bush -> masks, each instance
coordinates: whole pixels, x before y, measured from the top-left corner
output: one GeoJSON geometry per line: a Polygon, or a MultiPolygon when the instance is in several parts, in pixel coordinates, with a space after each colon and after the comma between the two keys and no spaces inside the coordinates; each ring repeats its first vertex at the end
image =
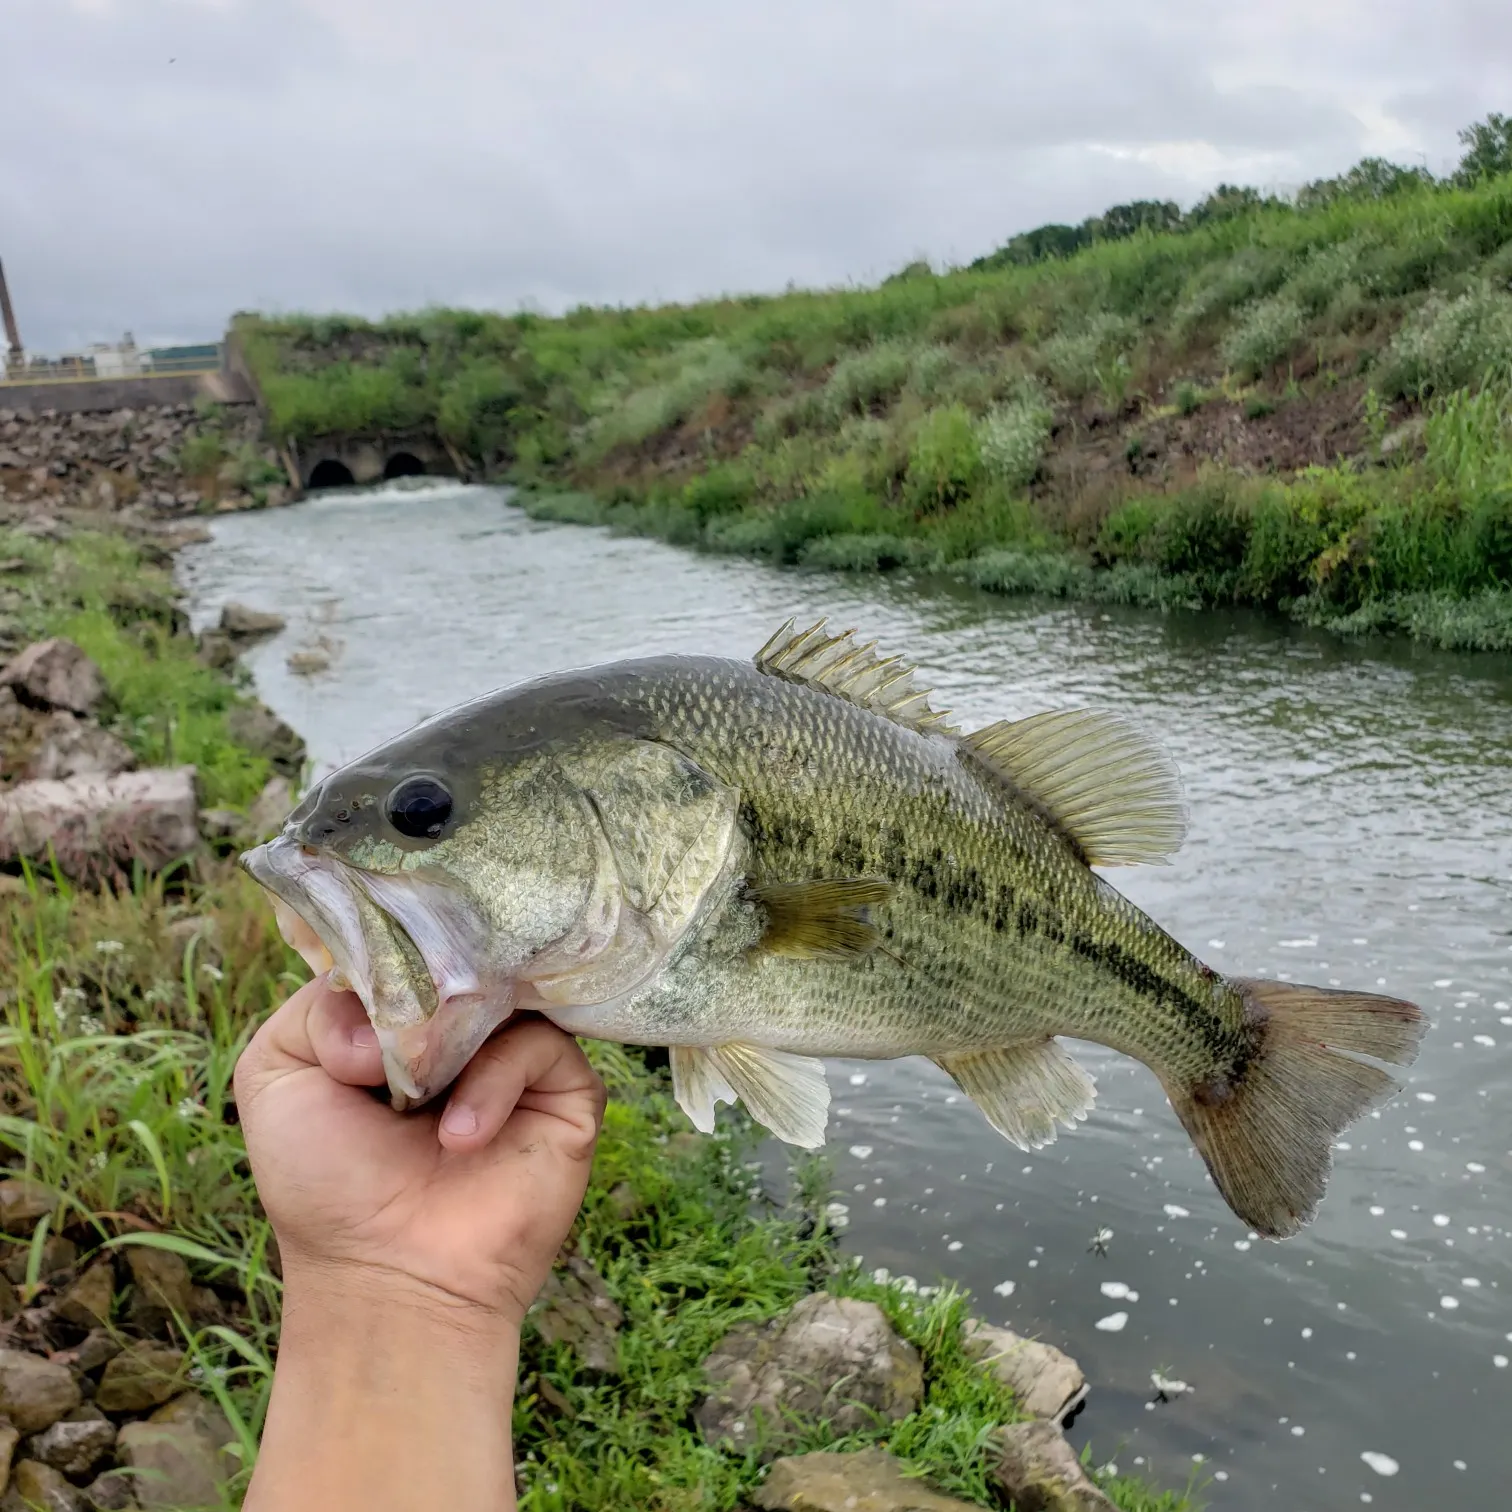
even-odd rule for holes
{"type": "Polygon", "coordinates": [[[1292,352],[1302,337],[1307,321],[1301,305],[1288,295],[1283,294],[1260,301],[1248,308],[1242,319],[1222,341],[1221,354],[1226,364],[1249,377],[1256,377],[1292,352]]]}
{"type": "Polygon", "coordinates": [[[1189,380],[1183,380],[1176,386],[1173,397],[1173,402],[1178,413],[1184,416],[1190,415],[1203,405],[1206,399],[1205,391],[1197,384],[1189,380]]]}
{"type": "Polygon", "coordinates": [[[1481,282],[1453,300],[1435,292],[1403,327],[1381,360],[1377,383],[1386,396],[1417,398],[1512,376],[1512,296],[1481,282]]]}
{"type": "Polygon", "coordinates": [[[961,365],[960,360],[950,348],[939,344],[930,344],[920,349],[912,359],[907,384],[911,391],[926,401],[945,397],[947,388],[961,365]]]}
{"type": "Polygon", "coordinates": [[[874,407],[889,404],[902,389],[909,376],[912,359],[907,347],[895,342],[881,342],[842,358],[836,365],[824,389],[824,401],[829,414],[837,422],[849,413],[868,414],[874,407]]]}
{"type": "Polygon", "coordinates": [[[1128,338],[1129,322],[1115,315],[1102,314],[1093,317],[1080,327],[1057,334],[1044,342],[1039,351],[1040,364],[1056,389],[1068,398],[1079,399],[1093,391],[1102,382],[1102,371],[1108,358],[1115,355],[1117,346],[1128,338]]]}
{"type": "Polygon", "coordinates": [[[1009,488],[1026,487],[1037,475],[1050,438],[1052,417],[1049,407],[1033,398],[1023,398],[995,408],[978,426],[978,445],[982,463],[991,475],[1009,488]]]}
{"type": "Polygon", "coordinates": [[[928,412],[918,430],[910,454],[904,492],[914,508],[925,511],[950,508],[969,495],[981,472],[982,460],[971,415],[962,405],[955,404],[928,412]]]}

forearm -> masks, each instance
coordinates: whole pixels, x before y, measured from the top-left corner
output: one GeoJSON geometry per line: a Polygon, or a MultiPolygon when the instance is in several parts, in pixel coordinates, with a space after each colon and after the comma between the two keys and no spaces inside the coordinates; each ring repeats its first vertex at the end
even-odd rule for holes
{"type": "Polygon", "coordinates": [[[450,1305],[404,1285],[337,1282],[289,1276],[287,1286],[278,1366],[258,1463],[245,1504],[246,1512],[428,1512],[513,1512],[516,1505],[510,1425],[519,1346],[518,1329],[505,1317],[479,1317],[467,1304],[450,1305]]]}

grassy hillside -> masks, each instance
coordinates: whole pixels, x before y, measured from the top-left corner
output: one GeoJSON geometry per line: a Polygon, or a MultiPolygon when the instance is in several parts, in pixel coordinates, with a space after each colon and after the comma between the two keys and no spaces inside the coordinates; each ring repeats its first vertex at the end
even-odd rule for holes
{"type": "Polygon", "coordinates": [[[1503,172],[1512,126],[1493,116],[1477,168],[1450,183],[1368,162],[1285,203],[1226,187],[1186,216],[1172,207],[1121,206],[1081,228],[1042,228],[963,269],[941,274],[916,264],[878,286],[645,309],[580,309],[558,319],[437,311],[371,324],[344,318],[237,322],[279,435],[432,424],[484,474],[528,484],[537,513],[611,523],[683,543],[823,568],[946,570],[988,588],[1165,604],[1255,603],[1348,631],[1399,628],[1448,646],[1512,649],[1512,174],[1503,172]]]}

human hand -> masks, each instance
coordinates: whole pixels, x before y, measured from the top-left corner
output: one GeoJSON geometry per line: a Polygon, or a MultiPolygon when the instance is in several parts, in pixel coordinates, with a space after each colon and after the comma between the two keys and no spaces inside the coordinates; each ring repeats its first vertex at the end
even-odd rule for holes
{"type": "Polygon", "coordinates": [[[472,1315],[501,1317],[516,1329],[543,1284],[584,1196],[605,1100],[602,1084],[573,1038],[540,1019],[509,1025],[486,1043],[440,1106],[398,1114],[363,1090],[385,1082],[377,1039],[356,995],[334,990],[323,976],[303,986],[267,1020],[243,1053],[235,1073],[236,1098],[254,1178],[278,1239],[286,1278],[326,1289],[386,1287],[435,1303],[464,1323],[472,1315]]]}

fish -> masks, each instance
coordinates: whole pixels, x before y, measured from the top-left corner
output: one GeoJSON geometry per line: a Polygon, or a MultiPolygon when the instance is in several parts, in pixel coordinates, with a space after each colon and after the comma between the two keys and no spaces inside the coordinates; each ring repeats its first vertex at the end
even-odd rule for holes
{"type": "Polygon", "coordinates": [[[538,1013],[572,1035],[667,1049],[675,1100],[698,1131],[713,1132],[718,1104],[738,1104],[777,1138],[805,1149],[823,1145],[830,1112],[824,1059],[929,1057],[1013,1145],[1036,1149],[1088,1117],[1096,1086],[1061,1041],[1090,1040],[1151,1068],[1230,1210],[1259,1235],[1284,1239],[1312,1219],[1326,1188],[1336,1136],[1400,1085],[1387,1067],[1411,1065],[1427,1021],[1416,1004],[1381,995],[1218,974],[1114,889],[1103,869],[1170,862],[1188,828],[1181,781],[1167,753],[1126,716],[1093,709],[1054,709],[968,732],[951,723],[908,662],[821,621],[801,631],[789,620],[752,659],[659,655],[541,676],[438,714],[325,777],[295,807],[279,834],[241,859],[272,897],[285,936],[312,966],[358,994],[378,1034],[391,1103],[403,1112],[436,1099],[504,1021],[538,1013]]]}

